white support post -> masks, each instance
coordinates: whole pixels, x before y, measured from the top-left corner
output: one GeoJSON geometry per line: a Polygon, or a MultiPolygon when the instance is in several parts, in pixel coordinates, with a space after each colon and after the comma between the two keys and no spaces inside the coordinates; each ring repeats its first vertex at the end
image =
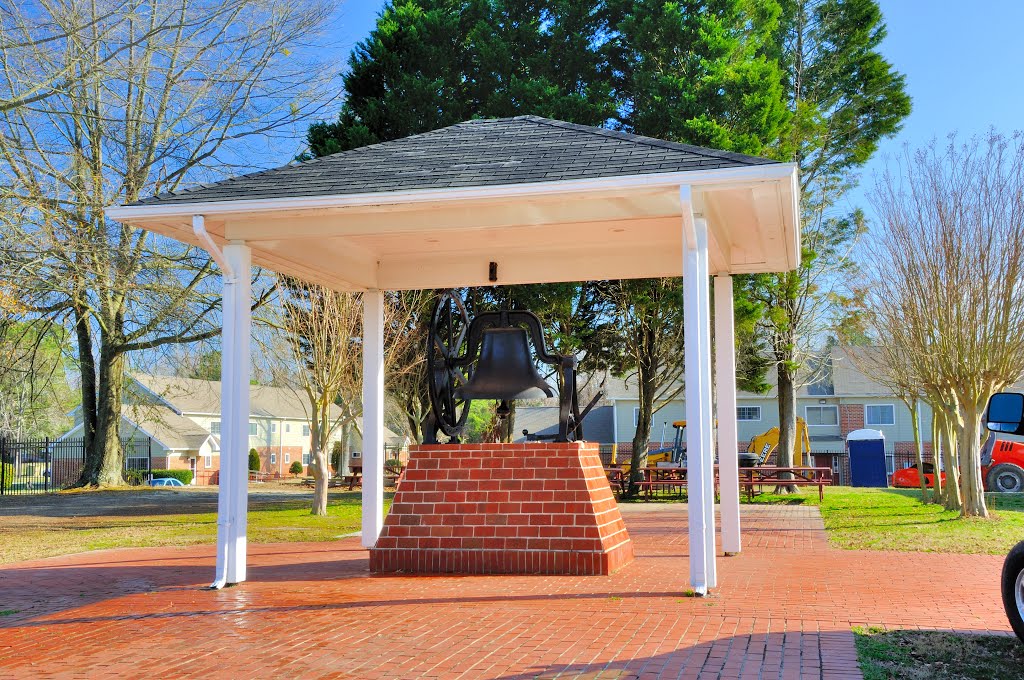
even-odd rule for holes
{"type": "Polygon", "coordinates": [[[247,525],[248,443],[251,317],[251,249],[243,243],[233,243],[223,248],[223,258],[228,266],[224,277],[222,354],[221,447],[218,500],[218,543],[215,587],[242,582],[246,577],[246,529],[247,525]]]}
{"type": "Polygon", "coordinates": [[[711,380],[709,290],[707,256],[707,227],[705,219],[694,219],[689,187],[683,186],[680,190],[684,244],[684,291],[685,387],[687,424],[688,510],[691,587],[698,594],[703,595],[716,585],[714,521],[714,481],[713,423],[711,412],[711,380]]]}
{"type": "Polygon", "coordinates": [[[373,547],[383,528],[384,400],[384,298],[382,290],[370,290],[363,293],[364,328],[363,333],[363,447],[362,508],[362,545],[367,548],[373,547]]]}
{"type": "Polygon", "coordinates": [[[715,309],[715,379],[717,403],[719,476],[720,480],[720,507],[722,542],[723,550],[727,555],[738,554],[741,550],[738,455],[736,407],[735,352],[733,281],[731,275],[718,275],[715,279],[714,293],[715,309]]]}

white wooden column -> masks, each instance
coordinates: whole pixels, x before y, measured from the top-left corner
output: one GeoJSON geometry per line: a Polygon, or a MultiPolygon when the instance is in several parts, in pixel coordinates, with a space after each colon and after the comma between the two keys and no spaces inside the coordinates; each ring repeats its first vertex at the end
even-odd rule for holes
{"type": "Polygon", "coordinates": [[[718,275],[715,279],[714,291],[715,313],[715,376],[717,411],[718,454],[720,486],[720,506],[722,545],[725,554],[737,554],[741,549],[736,399],[733,281],[731,275],[718,275]]]}
{"type": "Polygon", "coordinates": [[[221,443],[218,501],[218,542],[215,587],[244,581],[246,577],[246,532],[247,526],[248,442],[251,318],[251,249],[240,241],[223,247],[223,257],[228,266],[224,275],[223,304],[221,429],[221,443]]]}
{"type": "Polygon", "coordinates": [[[363,441],[362,512],[362,545],[368,549],[375,544],[383,526],[384,402],[384,296],[382,291],[370,290],[363,293],[364,328],[363,333],[363,441]]]}
{"type": "Polygon", "coordinates": [[[714,478],[713,423],[712,416],[709,293],[707,250],[708,242],[706,221],[693,215],[690,188],[684,185],[680,190],[684,251],[684,294],[685,384],[687,431],[688,520],[691,586],[696,593],[703,595],[716,585],[714,502],[713,482],[714,478]]]}

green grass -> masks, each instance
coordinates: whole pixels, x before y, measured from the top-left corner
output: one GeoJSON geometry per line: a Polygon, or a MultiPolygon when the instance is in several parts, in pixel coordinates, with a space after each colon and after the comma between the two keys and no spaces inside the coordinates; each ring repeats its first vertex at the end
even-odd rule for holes
{"type": "Polygon", "coordinates": [[[860,666],[866,680],[1024,680],[1024,645],[1014,637],[900,630],[888,632],[877,628],[862,629],[854,628],[855,638],[860,666]]]}
{"type": "MultiPolygon", "coordinates": [[[[154,514],[150,515],[34,518],[32,523],[20,522],[0,528],[0,564],[92,550],[131,547],[176,546],[215,543],[217,530],[217,516],[215,512],[186,514],[154,514]]],[[[322,517],[310,515],[309,500],[288,500],[261,507],[249,508],[247,535],[250,542],[311,542],[335,540],[339,536],[357,531],[361,528],[361,495],[358,491],[330,495],[327,516],[322,517]]]]}
{"type": "Polygon", "coordinates": [[[892,550],[930,552],[1004,554],[1024,537],[1024,494],[987,494],[988,506],[992,514],[992,519],[961,519],[957,512],[947,511],[938,505],[922,503],[918,490],[868,489],[845,487],[826,488],[824,501],[819,504],[817,489],[802,489],[800,493],[791,495],[764,494],[755,498],[753,503],[819,505],[830,543],[836,547],[847,549],[892,550]]]}

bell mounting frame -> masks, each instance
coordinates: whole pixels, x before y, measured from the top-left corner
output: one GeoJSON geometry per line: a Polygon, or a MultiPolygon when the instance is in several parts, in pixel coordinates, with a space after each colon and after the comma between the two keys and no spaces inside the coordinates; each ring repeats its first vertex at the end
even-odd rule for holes
{"type": "Polygon", "coordinates": [[[456,290],[445,290],[439,294],[431,318],[427,350],[428,391],[431,410],[424,428],[424,444],[437,443],[437,432],[441,432],[454,441],[458,441],[464,433],[471,403],[471,399],[456,399],[455,392],[460,387],[470,383],[479,356],[484,330],[490,328],[522,328],[526,330],[538,362],[554,367],[559,379],[559,426],[556,434],[544,436],[531,435],[530,440],[574,441],[582,435],[582,421],[604,394],[600,391],[581,412],[579,405],[576,380],[577,358],[547,351],[540,319],[532,312],[525,310],[508,310],[480,313],[470,319],[465,302],[456,290]]]}

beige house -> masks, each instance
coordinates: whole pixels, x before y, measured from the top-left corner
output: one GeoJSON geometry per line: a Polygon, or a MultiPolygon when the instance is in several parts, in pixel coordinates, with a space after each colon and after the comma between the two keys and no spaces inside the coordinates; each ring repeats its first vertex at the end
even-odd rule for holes
{"type": "MultiPolygon", "coordinates": [[[[841,452],[845,450],[845,437],[851,431],[863,428],[875,429],[883,433],[890,456],[912,452],[913,434],[910,409],[888,389],[869,377],[874,354],[872,348],[839,347],[833,348],[820,378],[799,388],[797,392],[797,415],[806,420],[813,450],[821,452],[841,452]]],[[[777,391],[774,386],[766,395],[737,391],[737,446],[744,451],[751,438],[779,425],[777,391]]],[[[606,385],[607,400],[614,406],[614,440],[622,446],[631,444],[635,431],[639,409],[636,385],[631,381],[609,379],[606,385]]],[[[673,421],[685,419],[685,401],[681,396],[656,412],[652,425],[651,440],[655,445],[662,441],[662,431],[667,444],[671,443],[673,421]]],[[[922,431],[927,437],[931,426],[931,411],[922,403],[919,409],[922,431]]],[[[773,370],[766,378],[767,384],[774,385],[776,379],[773,370]]]]}
{"type": "MultiPolygon", "coordinates": [[[[194,484],[215,484],[219,482],[221,416],[220,411],[222,383],[218,382],[167,376],[137,374],[132,376],[122,414],[121,435],[139,441],[149,440],[146,446],[130,447],[136,457],[151,451],[153,469],[189,469],[193,471],[194,484]]],[[[251,386],[248,448],[258,450],[261,462],[261,471],[273,476],[286,477],[293,462],[300,462],[306,475],[310,461],[310,408],[304,392],[284,387],[251,386]]],[[[350,437],[349,456],[341,462],[343,471],[359,461],[361,448],[358,433],[353,432],[350,437]]],[[[388,429],[385,434],[387,445],[401,447],[404,439],[388,429]]],[[[77,437],[83,435],[80,414],[75,425],[64,437],[77,437]]],[[[340,428],[332,437],[332,441],[341,441],[340,428]]],[[[332,416],[340,416],[340,409],[332,406],[332,416]]]]}

